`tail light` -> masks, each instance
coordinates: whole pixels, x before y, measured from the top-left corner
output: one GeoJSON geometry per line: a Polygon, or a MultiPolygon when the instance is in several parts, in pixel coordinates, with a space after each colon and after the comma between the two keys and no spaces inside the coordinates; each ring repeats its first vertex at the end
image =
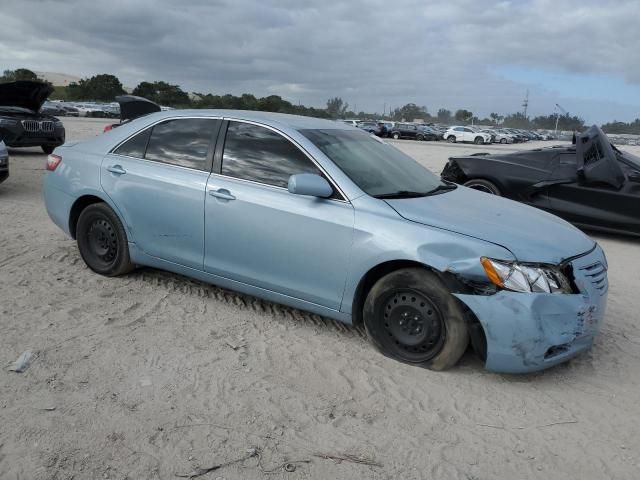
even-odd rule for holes
{"type": "Polygon", "coordinates": [[[103,133],[107,132],[113,129],[113,124],[109,124],[105,126],[103,130],[103,133]]]}
{"type": "Polygon", "coordinates": [[[62,161],[62,157],[60,155],[50,154],[47,158],[46,170],[51,171],[55,171],[56,169],[62,161]]]}

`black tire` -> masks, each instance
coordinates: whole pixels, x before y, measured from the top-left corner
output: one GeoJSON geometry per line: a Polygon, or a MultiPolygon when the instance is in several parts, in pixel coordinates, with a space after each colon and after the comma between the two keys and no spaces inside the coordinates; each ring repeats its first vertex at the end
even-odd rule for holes
{"type": "Polygon", "coordinates": [[[55,147],[54,146],[46,145],[42,145],[41,148],[45,154],[50,154],[54,151],[55,147]]]}
{"type": "Polygon", "coordinates": [[[450,143],[456,143],[456,137],[453,135],[449,135],[451,136],[447,137],[447,141],[450,143]]]}
{"type": "Polygon", "coordinates": [[[505,144],[507,143],[507,139],[506,138],[502,138],[500,141],[501,144],[505,144]]]}
{"type": "Polygon", "coordinates": [[[109,277],[121,275],[132,270],[134,266],[130,260],[126,233],[120,220],[114,211],[105,203],[98,203],[87,206],[80,214],[76,228],[76,239],[81,256],[89,268],[95,272],[109,277]]]}
{"type": "Polygon", "coordinates": [[[464,353],[468,345],[469,337],[463,309],[441,280],[431,271],[421,268],[406,268],[391,273],[378,280],[367,296],[363,309],[364,325],[368,336],[373,345],[385,355],[408,364],[420,366],[434,370],[445,370],[453,367],[464,353]]]}
{"type": "Polygon", "coordinates": [[[396,140],[400,139],[400,134],[398,132],[395,132],[392,134],[392,138],[396,140]]]}
{"type": "Polygon", "coordinates": [[[475,137],[474,142],[474,144],[479,145],[484,144],[484,139],[482,137],[478,136],[479,137],[475,137]]]}
{"type": "Polygon", "coordinates": [[[424,139],[424,136],[422,135],[417,135],[416,138],[416,140],[421,141],[425,140],[424,139]]]}
{"type": "Polygon", "coordinates": [[[494,194],[492,195],[502,196],[500,189],[493,183],[487,180],[481,179],[471,179],[464,183],[464,186],[487,193],[494,194]]]}

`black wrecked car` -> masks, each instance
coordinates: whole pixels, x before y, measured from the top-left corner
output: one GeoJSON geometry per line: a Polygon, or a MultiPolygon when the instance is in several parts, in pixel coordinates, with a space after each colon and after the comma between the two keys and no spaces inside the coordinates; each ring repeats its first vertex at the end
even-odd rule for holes
{"type": "Polygon", "coordinates": [[[558,146],[497,155],[485,153],[461,157],[451,157],[441,174],[443,179],[492,194],[499,195],[549,211],[580,227],[611,232],[640,236],[640,157],[620,150],[613,146],[599,127],[594,126],[577,136],[575,145],[558,146]]]}
{"type": "Polygon", "coordinates": [[[39,111],[48,97],[53,91],[53,87],[45,83],[33,81],[17,81],[13,82],[0,84],[0,136],[8,147],[27,147],[40,146],[45,153],[50,153],[58,146],[63,144],[65,140],[65,130],[61,121],[55,117],[39,111]]]}
{"type": "Polygon", "coordinates": [[[4,143],[1,139],[0,141],[0,183],[4,182],[9,176],[9,163],[8,152],[4,143]]]}
{"type": "Polygon", "coordinates": [[[117,127],[136,118],[152,113],[161,111],[161,107],[154,102],[143,97],[131,95],[123,95],[115,97],[116,102],[119,104],[119,111],[120,123],[116,124],[111,124],[104,127],[105,132],[117,127]]]}

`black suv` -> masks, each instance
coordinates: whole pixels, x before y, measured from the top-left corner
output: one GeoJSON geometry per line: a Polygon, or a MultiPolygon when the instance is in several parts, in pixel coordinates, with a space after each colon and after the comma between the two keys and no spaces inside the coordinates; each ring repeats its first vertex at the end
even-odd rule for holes
{"type": "Polygon", "coordinates": [[[6,180],[9,176],[9,162],[8,153],[4,143],[0,138],[0,183],[6,180]]]}
{"type": "Polygon", "coordinates": [[[394,127],[390,133],[390,136],[395,139],[403,138],[407,138],[419,140],[424,140],[426,136],[420,127],[414,124],[396,123],[394,127]]]}
{"type": "Polygon", "coordinates": [[[45,153],[51,153],[55,147],[63,144],[65,140],[65,130],[61,121],[56,117],[39,112],[46,99],[53,91],[53,87],[44,83],[32,81],[19,81],[0,84],[0,137],[8,147],[25,147],[40,146],[45,153]]]}

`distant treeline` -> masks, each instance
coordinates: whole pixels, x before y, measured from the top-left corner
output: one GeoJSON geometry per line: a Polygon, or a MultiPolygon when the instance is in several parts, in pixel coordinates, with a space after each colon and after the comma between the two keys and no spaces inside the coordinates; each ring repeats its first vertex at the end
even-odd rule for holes
{"type": "MultiPolygon", "coordinates": [[[[435,114],[429,113],[426,106],[420,106],[410,103],[384,114],[360,111],[356,112],[349,109],[349,105],[338,96],[328,100],[325,109],[293,104],[277,95],[258,97],[248,93],[238,96],[229,94],[223,95],[216,95],[209,93],[187,93],[178,86],[163,81],[143,82],[138,84],[131,93],[151,100],[161,105],[179,108],[211,108],[257,110],[296,114],[323,118],[384,119],[399,121],[408,121],[421,120],[427,122],[492,125],[497,125],[514,128],[555,130],[557,121],[557,129],[566,131],[580,130],[585,127],[584,120],[578,116],[549,114],[530,118],[519,112],[506,115],[491,113],[487,118],[479,118],[467,109],[459,109],[454,112],[441,107],[435,114]]],[[[126,93],[121,82],[116,76],[109,74],[100,74],[89,78],[84,78],[65,87],[56,87],[51,99],[74,101],[91,101],[112,102],[115,96],[126,93]]],[[[640,134],[640,118],[630,123],[614,122],[603,125],[604,131],[608,133],[631,133],[640,134]]],[[[37,74],[27,69],[4,70],[0,82],[23,80],[38,80],[37,74]]]]}

